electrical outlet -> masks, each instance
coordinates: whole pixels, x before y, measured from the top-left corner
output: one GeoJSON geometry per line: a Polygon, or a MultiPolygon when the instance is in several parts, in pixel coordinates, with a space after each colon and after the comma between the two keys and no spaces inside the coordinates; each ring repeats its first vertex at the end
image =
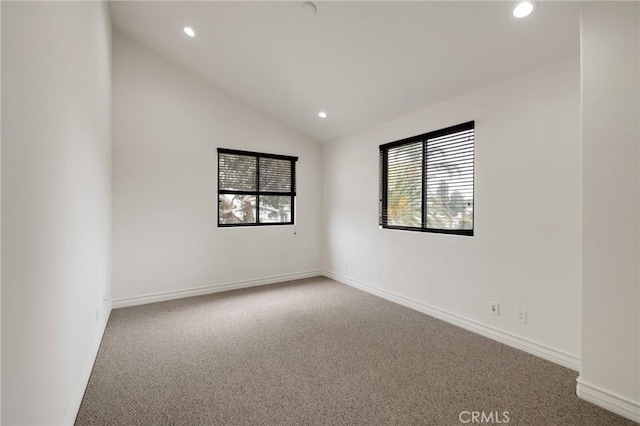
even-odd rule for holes
{"type": "Polygon", "coordinates": [[[516,318],[518,322],[525,323],[527,323],[527,312],[526,310],[522,308],[518,308],[516,314],[517,314],[516,318]]]}
{"type": "Polygon", "coordinates": [[[489,302],[489,312],[495,315],[499,315],[499,303],[497,302],[489,302]]]}
{"type": "Polygon", "coordinates": [[[241,264],[240,267],[240,273],[243,274],[246,272],[245,266],[241,264]]]}

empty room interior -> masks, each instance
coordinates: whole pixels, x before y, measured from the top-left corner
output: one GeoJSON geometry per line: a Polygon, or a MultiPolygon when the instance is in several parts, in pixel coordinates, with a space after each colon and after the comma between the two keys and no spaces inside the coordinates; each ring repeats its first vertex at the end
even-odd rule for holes
{"type": "Polygon", "coordinates": [[[1,425],[449,425],[480,424],[557,425],[630,425],[640,423],[640,1],[315,1],[1,1],[0,416],[1,425]]]}

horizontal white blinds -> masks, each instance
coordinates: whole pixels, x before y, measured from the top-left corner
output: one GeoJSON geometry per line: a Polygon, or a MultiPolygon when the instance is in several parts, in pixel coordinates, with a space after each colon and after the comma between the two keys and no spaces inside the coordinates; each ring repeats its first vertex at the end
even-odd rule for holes
{"type": "Polygon", "coordinates": [[[219,192],[244,192],[249,193],[288,194],[295,195],[295,163],[298,157],[293,157],[231,150],[219,148],[218,153],[218,168],[219,192]]]}
{"type": "Polygon", "coordinates": [[[422,159],[423,147],[423,142],[419,141],[389,149],[387,155],[388,160],[387,175],[387,208],[383,210],[384,217],[389,225],[416,227],[421,227],[422,220],[421,216],[422,208],[422,175],[423,163],[422,159]]]}
{"type": "Polygon", "coordinates": [[[252,156],[224,153],[219,153],[218,163],[219,183],[219,190],[242,191],[252,192],[257,190],[257,157],[252,156]]]}
{"type": "Polygon", "coordinates": [[[288,193],[292,192],[292,162],[293,161],[269,158],[259,158],[259,189],[263,192],[273,192],[288,193]]]}
{"type": "Polygon", "coordinates": [[[218,148],[218,226],[251,226],[293,224],[295,217],[295,165],[297,157],[218,148]]]}
{"type": "Polygon", "coordinates": [[[380,146],[380,172],[381,180],[380,203],[380,225],[384,227],[473,235],[474,161],[474,148],[475,144],[474,121],[380,146]]]}
{"type": "Polygon", "coordinates": [[[426,195],[425,218],[427,228],[450,229],[473,229],[472,214],[474,190],[474,128],[427,140],[426,185],[426,195]]]}

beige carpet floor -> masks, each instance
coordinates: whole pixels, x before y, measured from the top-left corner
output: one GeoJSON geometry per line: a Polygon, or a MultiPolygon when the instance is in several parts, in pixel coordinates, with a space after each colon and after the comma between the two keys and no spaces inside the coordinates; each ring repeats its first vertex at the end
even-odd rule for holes
{"type": "MultiPolygon", "coordinates": [[[[506,424],[505,410],[511,425],[631,425],[635,424],[575,397],[576,373],[570,370],[409,309],[321,277],[292,282],[115,310],[112,314],[75,424],[84,425],[462,425],[460,412],[480,411],[493,416],[494,424],[506,424]]],[[[462,421],[469,420],[472,414],[462,413],[462,421]]]]}

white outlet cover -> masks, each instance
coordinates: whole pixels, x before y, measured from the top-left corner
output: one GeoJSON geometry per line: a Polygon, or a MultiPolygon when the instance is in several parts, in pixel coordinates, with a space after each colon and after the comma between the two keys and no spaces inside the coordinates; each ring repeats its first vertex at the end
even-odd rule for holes
{"type": "Polygon", "coordinates": [[[499,315],[499,303],[497,302],[489,302],[489,312],[495,315],[499,315]]]}
{"type": "Polygon", "coordinates": [[[519,308],[518,310],[517,308],[516,317],[517,321],[521,322],[522,323],[527,323],[527,311],[523,309],[519,308]]]}

